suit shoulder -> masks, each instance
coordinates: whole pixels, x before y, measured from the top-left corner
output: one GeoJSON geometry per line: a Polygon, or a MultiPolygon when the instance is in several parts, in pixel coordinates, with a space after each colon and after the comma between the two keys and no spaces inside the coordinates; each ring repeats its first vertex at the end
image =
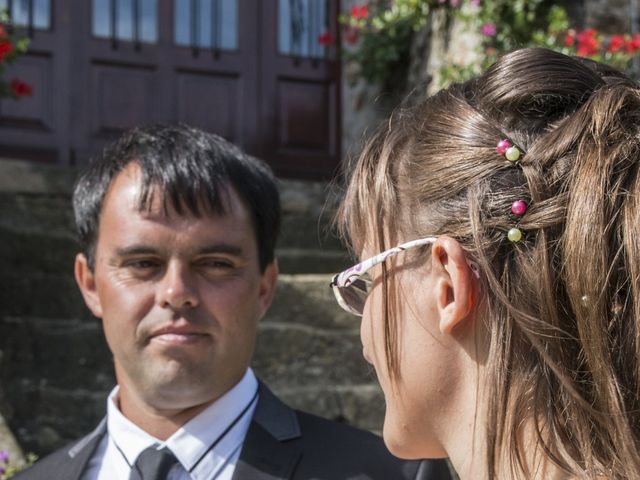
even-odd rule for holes
{"type": "Polygon", "coordinates": [[[381,448],[385,448],[381,438],[371,432],[354,427],[347,424],[326,419],[309,413],[296,410],[296,414],[298,418],[303,435],[309,435],[313,438],[321,434],[320,438],[333,438],[340,443],[350,443],[355,440],[371,444],[381,448]]]}
{"type": "Polygon", "coordinates": [[[50,479],[63,478],[56,475],[56,472],[60,472],[61,470],[69,461],[68,451],[71,445],[68,445],[36,461],[36,463],[12,477],[13,480],[27,480],[50,479]]]}
{"type": "Polygon", "coordinates": [[[14,476],[11,480],[37,480],[41,479],[52,480],[62,479],[67,480],[74,479],[79,477],[84,467],[103,437],[106,422],[103,420],[94,431],[79,440],[71,443],[38,460],[35,464],[14,476]]]}
{"type": "Polygon", "coordinates": [[[383,479],[450,480],[449,468],[445,461],[405,461],[393,456],[388,450],[380,437],[372,433],[344,424],[332,421],[304,412],[296,411],[300,425],[304,448],[302,459],[314,463],[325,463],[336,469],[333,475],[326,478],[354,478],[349,476],[341,476],[344,472],[358,473],[364,476],[357,478],[383,479]]]}

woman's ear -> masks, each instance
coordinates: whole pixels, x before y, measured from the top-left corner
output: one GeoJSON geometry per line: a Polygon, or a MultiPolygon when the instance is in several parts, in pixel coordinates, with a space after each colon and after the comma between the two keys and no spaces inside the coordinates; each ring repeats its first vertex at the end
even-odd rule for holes
{"type": "Polygon", "coordinates": [[[477,273],[472,269],[460,244],[451,237],[441,236],[433,243],[431,259],[433,271],[436,275],[436,294],[437,308],[439,315],[439,327],[442,334],[450,334],[455,327],[463,325],[468,320],[477,300],[475,285],[477,281],[477,273]]]}

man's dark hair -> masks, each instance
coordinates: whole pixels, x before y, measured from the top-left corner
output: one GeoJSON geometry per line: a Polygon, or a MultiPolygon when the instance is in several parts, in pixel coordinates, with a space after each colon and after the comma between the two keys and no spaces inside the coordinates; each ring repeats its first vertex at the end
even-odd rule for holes
{"type": "Polygon", "coordinates": [[[90,268],[94,268],[95,254],[101,210],[106,193],[116,176],[130,163],[139,164],[142,174],[142,188],[139,208],[143,210],[148,208],[155,194],[161,194],[165,209],[170,205],[180,216],[185,211],[200,217],[203,213],[222,214],[227,213],[229,186],[233,188],[244,202],[252,216],[257,241],[259,262],[262,272],[274,258],[274,252],[280,224],[280,200],[275,178],[270,168],[263,162],[244,153],[237,147],[220,137],[185,125],[170,126],[160,125],[151,125],[130,130],[119,139],[105,148],[103,152],[78,179],[74,189],[73,202],[76,226],[80,245],[87,258],[90,268]]]}

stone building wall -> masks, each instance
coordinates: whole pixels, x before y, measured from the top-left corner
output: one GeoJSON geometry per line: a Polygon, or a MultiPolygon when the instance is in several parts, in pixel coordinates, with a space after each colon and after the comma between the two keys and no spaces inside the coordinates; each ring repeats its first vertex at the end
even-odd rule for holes
{"type": "MultiPolygon", "coordinates": [[[[77,291],[72,273],[73,262],[77,247],[73,234],[70,192],[76,171],[3,160],[0,164],[0,338],[0,411],[24,450],[44,454],[90,430],[104,414],[106,396],[114,384],[110,354],[104,342],[100,322],[90,315],[77,291]]],[[[258,344],[253,364],[256,373],[292,406],[374,430],[380,430],[383,412],[383,398],[371,369],[362,359],[358,319],[339,309],[328,286],[330,273],[344,268],[350,260],[338,241],[325,233],[329,216],[325,202],[325,185],[300,182],[282,182],[282,194],[284,210],[283,233],[278,250],[284,269],[273,306],[260,326],[258,344]]],[[[0,450],[9,445],[0,438],[0,450]]]]}

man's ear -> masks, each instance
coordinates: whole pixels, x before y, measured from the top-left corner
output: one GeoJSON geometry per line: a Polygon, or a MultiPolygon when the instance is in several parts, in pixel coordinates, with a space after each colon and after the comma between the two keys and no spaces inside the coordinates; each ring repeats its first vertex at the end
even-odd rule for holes
{"type": "Polygon", "coordinates": [[[447,236],[440,236],[433,245],[431,259],[433,270],[437,275],[436,286],[436,294],[437,308],[439,315],[439,327],[442,334],[450,334],[456,326],[464,324],[469,318],[477,299],[475,284],[477,280],[468,262],[464,251],[457,241],[447,236]]]}
{"type": "Polygon", "coordinates": [[[86,256],[82,253],[76,255],[74,268],[75,278],[82,295],[87,306],[95,317],[102,318],[102,308],[100,299],[97,292],[94,273],[89,266],[86,256]]]}
{"type": "Polygon", "coordinates": [[[275,259],[269,264],[267,266],[262,274],[262,277],[260,282],[259,299],[259,303],[262,311],[260,317],[264,315],[270,306],[275,295],[279,271],[277,259],[275,259]]]}

